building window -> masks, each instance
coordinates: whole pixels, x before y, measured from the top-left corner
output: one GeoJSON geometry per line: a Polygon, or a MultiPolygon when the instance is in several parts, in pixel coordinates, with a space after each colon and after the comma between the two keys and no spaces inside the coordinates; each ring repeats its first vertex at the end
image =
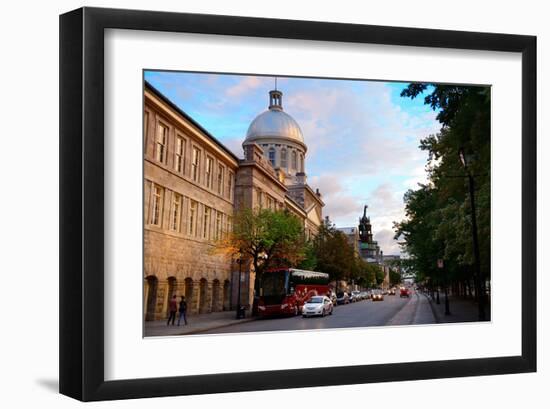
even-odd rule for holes
{"type": "Polygon", "coordinates": [[[152,192],[151,213],[150,224],[157,226],[161,226],[162,214],[162,209],[163,189],[156,185],[152,184],[152,192]]]}
{"type": "Polygon", "coordinates": [[[291,162],[292,160],[291,165],[292,169],[296,170],[298,169],[297,164],[297,155],[296,151],[292,151],[291,162]]]}
{"type": "Polygon", "coordinates": [[[197,208],[197,202],[192,200],[190,201],[189,216],[189,235],[192,236],[196,235],[196,228],[197,208]]]}
{"type": "Polygon", "coordinates": [[[171,210],[170,225],[171,230],[178,232],[180,231],[181,212],[181,208],[182,196],[174,192],[173,195],[172,206],[171,210]]]}
{"type": "Polygon", "coordinates": [[[303,154],[300,154],[299,160],[300,172],[304,173],[304,158],[303,154]]]}
{"type": "Polygon", "coordinates": [[[217,184],[217,191],[219,195],[223,195],[223,184],[224,172],[224,168],[222,164],[218,165],[217,184]]]}
{"type": "Polygon", "coordinates": [[[257,198],[257,202],[260,209],[264,208],[263,207],[263,198],[262,191],[258,189],[257,188],[256,194],[257,198]]]}
{"type": "Polygon", "coordinates": [[[226,233],[228,236],[232,231],[233,218],[231,216],[227,216],[226,233]]]}
{"type": "Polygon", "coordinates": [[[281,151],[281,167],[286,169],[287,167],[287,149],[285,148],[284,147],[281,151]]]}
{"type": "Polygon", "coordinates": [[[222,230],[223,215],[222,213],[218,211],[216,214],[215,234],[215,240],[221,240],[222,230]]]}
{"type": "Polygon", "coordinates": [[[271,147],[268,152],[268,157],[270,162],[273,167],[275,167],[275,149],[272,147],[271,147]]]}
{"type": "Polygon", "coordinates": [[[233,177],[234,177],[232,172],[229,172],[227,184],[228,189],[227,192],[227,196],[229,200],[232,200],[233,192],[233,177]]]}
{"type": "Polygon", "coordinates": [[[178,136],[176,139],[175,156],[175,160],[174,167],[176,171],[181,173],[184,169],[185,159],[185,148],[186,142],[184,138],[178,136]]]}
{"type": "Polygon", "coordinates": [[[144,112],[144,122],[143,127],[144,145],[146,151],[147,149],[147,142],[148,132],[149,118],[149,114],[148,112],[144,112]]]}
{"type": "Polygon", "coordinates": [[[213,179],[212,181],[213,173],[213,160],[212,158],[207,156],[206,159],[206,186],[211,189],[213,184],[213,179]]]}
{"type": "Polygon", "coordinates": [[[198,182],[199,182],[199,177],[200,157],[200,153],[199,149],[195,148],[193,148],[192,161],[192,175],[193,181],[198,182]]]}
{"type": "Polygon", "coordinates": [[[272,198],[270,196],[266,195],[266,204],[268,209],[272,209],[273,203],[272,198]]]}
{"type": "Polygon", "coordinates": [[[168,134],[168,128],[165,126],[159,123],[157,132],[156,145],[156,160],[164,164],[166,157],[166,149],[168,134]]]}
{"type": "Polygon", "coordinates": [[[203,236],[204,240],[209,238],[210,228],[210,220],[211,210],[209,207],[205,206],[204,205],[203,225],[203,236]]]}

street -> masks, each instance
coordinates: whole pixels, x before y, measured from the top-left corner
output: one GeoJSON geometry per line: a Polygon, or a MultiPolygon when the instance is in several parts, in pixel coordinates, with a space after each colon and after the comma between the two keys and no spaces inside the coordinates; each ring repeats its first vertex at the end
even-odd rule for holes
{"type": "Polygon", "coordinates": [[[304,318],[300,317],[264,318],[239,324],[202,332],[200,333],[205,334],[236,333],[266,331],[280,331],[337,328],[347,328],[392,325],[427,324],[436,323],[429,304],[425,297],[413,292],[410,298],[401,298],[397,295],[391,296],[385,296],[383,301],[377,301],[365,300],[345,305],[339,305],[334,308],[333,314],[322,317],[314,317],[304,318]]]}

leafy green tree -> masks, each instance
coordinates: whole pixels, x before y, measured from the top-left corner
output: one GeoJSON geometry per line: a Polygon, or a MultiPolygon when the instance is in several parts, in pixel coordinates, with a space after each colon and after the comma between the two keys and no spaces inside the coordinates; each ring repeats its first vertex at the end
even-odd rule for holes
{"type": "Polygon", "coordinates": [[[375,272],[376,284],[379,285],[383,283],[385,276],[385,274],[383,270],[377,265],[372,265],[371,263],[372,268],[374,268],[375,272]]]}
{"type": "Polygon", "coordinates": [[[298,268],[306,270],[316,270],[318,262],[314,244],[312,240],[308,240],[305,244],[304,251],[304,259],[298,264],[298,268]]]}
{"type": "Polygon", "coordinates": [[[395,224],[396,238],[401,239],[404,249],[411,257],[409,262],[411,270],[415,272],[418,281],[428,281],[436,285],[446,285],[452,282],[461,282],[472,279],[473,251],[471,213],[468,182],[465,170],[459,159],[459,152],[463,151],[467,156],[474,159],[468,165],[468,170],[474,177],[476,185],[475,194],[481,268],[484,276],[488,278],[490,273],[490,87],[442,85],[436,84],[414,83],[409,85],[400,93],[404,97],[414,98],[425,94],[424,102],[438,112],[437,117],[442,126],[438,135],[429,135],[421,141],[420,148],[428,152],[428,162],[426,166],[429,182],[415,190],[409,190],[405,195],[406,219],[395,224]],[[437,259],[445,259],[444,269],[437,268],[437,259]]]}
{"type": "Polygon", "coordinates": [[[318,271],[328,273],[331,280],[348,280],[352,278],[356,267],[356,259],[353,248],[349,244],[345,235],[341,232],[335,229],[330,222],[325,222],[320,227],[317,235],[312,241],[316,262],[316,268],[318,271]]]}
{"type": "Polygon", "coordinates": [[[389,275],[390,283],[393,287],[401,282],[401,275],[398,271],[393,269],[394,268],[390,268],[389,275]]]}
{"type": "Polygon", "coordinates": [[[217,249],[232,255],[240,254],[245,258],[250,260],[256,274],[256,284],[258,283],[264,271],[270,268],[282,266],[294,266],[304,259],[306,255],[306,244],[301,221],[287,211],[275,211],[268,209],[257,209],[243,208],[235,213],[232,232],[228,232],[227,237],[218,243],[217,249]]]}

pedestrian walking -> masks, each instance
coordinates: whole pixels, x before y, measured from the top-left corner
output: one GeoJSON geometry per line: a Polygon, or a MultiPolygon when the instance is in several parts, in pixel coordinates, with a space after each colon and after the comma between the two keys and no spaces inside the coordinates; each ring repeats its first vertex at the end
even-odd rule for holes
{"type": "Polygon", "coordinates": [[[187,305],[186,301],[184,296],[181,296],[181,299],[179,305],[179,311],[178,324],[176,325],[180,326],[181,319],[183,318],[184,322],[184,325],[187,325],[186,315],[187,305]]]}
{"type": "Polygon", "coordinates": [[[176,313],[178,308],[177,301],[177,297],[178,296],[174,295],[173,296],[169,303],[169,314],[170,314],[166,325],[170,325],[171,321],[173,326],[175,322],[176,313]]]}

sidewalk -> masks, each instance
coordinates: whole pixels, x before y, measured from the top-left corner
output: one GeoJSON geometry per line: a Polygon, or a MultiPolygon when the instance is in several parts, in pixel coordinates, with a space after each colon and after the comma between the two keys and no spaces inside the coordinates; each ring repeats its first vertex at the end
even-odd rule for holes
{"type": "Polygon", "coordinates": [[[236,320],[236,311],[224,311],[222,312],[217,312],[192,315],[187,317],[188,325],[184,325],[182,321],[180,326],[176,325],[178,320],[176,316],[175,326],[167,326],[167,320],[146,321],[144,325],[144,336],[163,336],[186,335],[201,333],[208,330],[215,329],[238,324],[255,320],[255,318],[249,316],[248,310],[245,318],[236,320]]]}
{"type": "Polygon", "coordinates": [[[409,302],[391,319],[390,319],[386,325],[413,325],[432,324],[436,323],[436,319],[428,301],[427,298],[415,292],[410,296],[411,298],[409,302]]]}
{"type": "MultiPolygon", "coordinates": [[[[449,308],[451,315],[445,315],[445,297],[443,293],[440,293],[440,304],[436,304],[436,299],[432,299],[428,294],[424,294],[424,297],[429,301],[436,319],[438,323],[478,322],[478,306],[474,300],[450,295],[449,298],[449,308]]],[[[485,312],[488,322],[490,319],[490,304],[488,303],[485,307],[485,312]]]]}

